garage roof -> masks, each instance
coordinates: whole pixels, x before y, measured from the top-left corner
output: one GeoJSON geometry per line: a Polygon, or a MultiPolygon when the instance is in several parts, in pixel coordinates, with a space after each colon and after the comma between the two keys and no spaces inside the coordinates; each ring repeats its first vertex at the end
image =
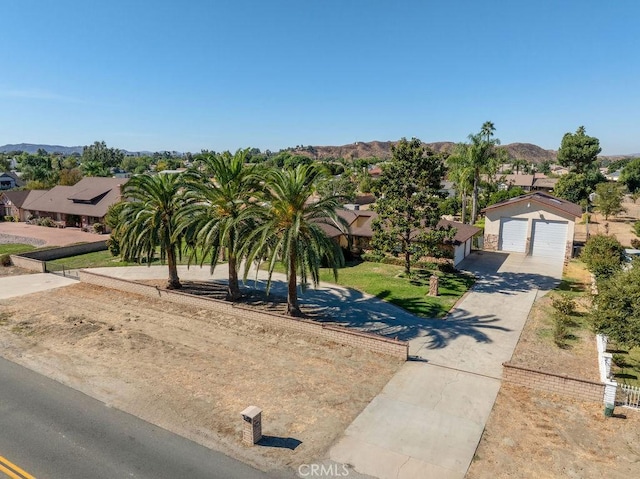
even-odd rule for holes
{"type": "Polygon", "coordinates": [[[580,217],[582,214],[582,207],[576,204],[561,198],[556,197],[547,193],[541,192],[534,192],[506,200],[487,207],[482,210],[484,212],[515,204],[521,202],[535,202],[540,205],[552,208],[569,214],[575,217],[580,217]]]}

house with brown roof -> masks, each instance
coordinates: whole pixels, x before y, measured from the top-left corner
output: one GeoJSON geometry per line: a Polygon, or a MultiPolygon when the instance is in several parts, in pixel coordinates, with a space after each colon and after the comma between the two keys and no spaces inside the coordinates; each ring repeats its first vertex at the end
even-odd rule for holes
{"type": "MultiPolygon", "coordinates": [[[[369,210],[361,210],[339,209],[336,214],[343,219],[348,226],[346,234],[337,226],[327,223],[321,223],[320,226],[327,235],[339,243],[341,247],[357,254],[370,248],[370,242],[373,236],[372,222],[378,216],[376,212],[369,210]]],[[[437,228],[455,228],[456,232],[454,238],[443,245],[444,248],[450,251],[454,266],[458,265],[471,251],[473,237],[482,230],[474,226],[442,219],[438,223],[437,228]]]]}
{"type": "Polygon", "coordinates": [[[0,216],[11,216],[16,221],[27,221],[27,215],[23,207],[25,203],[47,193],[47,190],[13,190],[0,192],[0,216]]]}
{"type": "Polygon", "coordinates": [[[65,186],[59,185],[34,198],[28,197],[22,207],[26,217],[48,217],[67,226],[72,226],[84,228],[89,227],[96,223],[104,224],[104,218],[110,206],[121,200],[121,188],[129,179],[121,178],[85,177],[74,186],[65,186]]]}
{"type": "Polygon", "coordinates": [[[509,199],[490,206],[482,210],[485,214],[484,249],[494,251],[517,252],[533,256],[538,256],[560,261],[568,262],[573,253],[573,246],[575,222],[582,214],[582,208],[578,205],[544,192],[533,192],[528,194],[509,199]]]}

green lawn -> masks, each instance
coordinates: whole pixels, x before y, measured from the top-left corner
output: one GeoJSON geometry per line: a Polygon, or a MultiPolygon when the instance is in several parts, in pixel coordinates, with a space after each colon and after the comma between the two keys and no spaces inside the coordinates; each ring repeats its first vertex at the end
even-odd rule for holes
{"type": "Polygon", "coordinates": [[[0,255],[9,254],[17,254],[27,252],[36,249],[33,245],[14,243],[10,243],[8,244],[0,244],[0,255]]]}
{"type": "MultiPolygon", "coordinates": [[[[370,294],[396,305],[416,315],[431,318],[439,318],[445,316],[460,297],[470,288],[474,281],[471,277],[465,275],[435,271],[436,275],[440,278],[440,294],[437,298],[428,296],[429,280],[434,271],[414,269],[411,279],[403,277],[403,267],[394,265],[370,262],[354,262],[339,270],[337,283],[334,279],[332,271],[326,267],[321,270],[321,281],[334,283],[370,294]]],[[[280,273],[283,269],[279,268],[280,273]]]]}
{"type": "MultiPolygon", "coordinates": [[[[117,257],[112,256],[108,250],[95,252],[60,259],[48,262],[56,265],[63,266],[67,269],[79,269],[86,268],[107,267],[130,266],[140,264],[135,262],[126,262],[117,257]]],[[[188,256],[184,255],[178,264],[188,264],[188,256]]],[[[159,251],[157,257],[152,262],[152,264],[161,264],[159,258],[159,251]]],[[[204,266],[209,264],[207,259],[204,266]]],[[[200,263],[191,263],[194,265],[200,263]]]]}

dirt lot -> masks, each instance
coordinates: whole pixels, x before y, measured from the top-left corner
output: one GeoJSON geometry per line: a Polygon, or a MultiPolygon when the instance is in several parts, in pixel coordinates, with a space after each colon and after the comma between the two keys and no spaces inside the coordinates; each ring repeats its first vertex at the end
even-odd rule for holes
{"type": "MultiPolygon", "coordinates": [[[[613,235],[620,241],[622,245],[628,248],[631,244],[631,240],[638,237],[632,232],[632,224],[640,218],[640,203],[636,204],[627,196],[623,204],[627,211],[615,217],[610,217],[607,221],[598,213],[592,213],[589,225],[589,234],[609,234],[613,235]]],[[[583,242],[586,238],[586,224],[575,223],[575,239],[583,242]]]]}
{"type": "MultiPolygon", "coordinates": [[[[603,404],[583,401],[503,383],[466,479],[505,478],[623,478],[640,477],[640,411],[616,407],[614,418],[604,418],[603,404]]],[[[512,363],[590,380],[599,380],[594,334],[586,328],[580,327],[581,317],[590,307],[586,298],[578,298],[578,313],[575,326],[571,328],[572,337],[563,350],[553,343],[551,311],[551,300],[548,296],[540,299],[534,305],[513,356],[512,363]]],[[[565,276],[574,279],[565,283],[565,289],[575,292],[588,285],[589,274],[576,263],[572,263],[565,271],[565,276]]]]}
{"type": "Polygon", "coordinates": [[[14,266],[10,266],[6,267],[4,266],[0,266],[0,277],[5,276],[13,276],[29,274],[33,274],[35,272],[21,268],[14,266]]]}
{"type": "Polygon", "coordinates": [[[289,332],[267,329],[238,317],[219,315],[84,284],[0,302],[0,348],[3,356],[41,372],[116,407],[267,470],[292,466],[318,459],[399,368],[401,363],[390,358],[289,332]],[[263,408],[264,435],[271,436],[267,446],[247,448],[240,445],[241,429],[240,411],[250,404],[263,408]],[[302,442],[294,449],[273,446],[295,446],[297,440],[302,442]]]}

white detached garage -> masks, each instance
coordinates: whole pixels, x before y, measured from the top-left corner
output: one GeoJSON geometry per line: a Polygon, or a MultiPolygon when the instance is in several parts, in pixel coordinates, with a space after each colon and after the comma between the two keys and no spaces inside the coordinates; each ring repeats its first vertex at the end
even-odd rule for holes
{"type": "Polygon", "coordinates": [[[579,205],[543,192],[534,192],[504,201],[488,207],[483,210],[486,216],[485,222],[484,249],[489,250],[511,252],[518,252],[567,262],[572,256],[575,219],[582,215],[582,210],[579,205]]]}

